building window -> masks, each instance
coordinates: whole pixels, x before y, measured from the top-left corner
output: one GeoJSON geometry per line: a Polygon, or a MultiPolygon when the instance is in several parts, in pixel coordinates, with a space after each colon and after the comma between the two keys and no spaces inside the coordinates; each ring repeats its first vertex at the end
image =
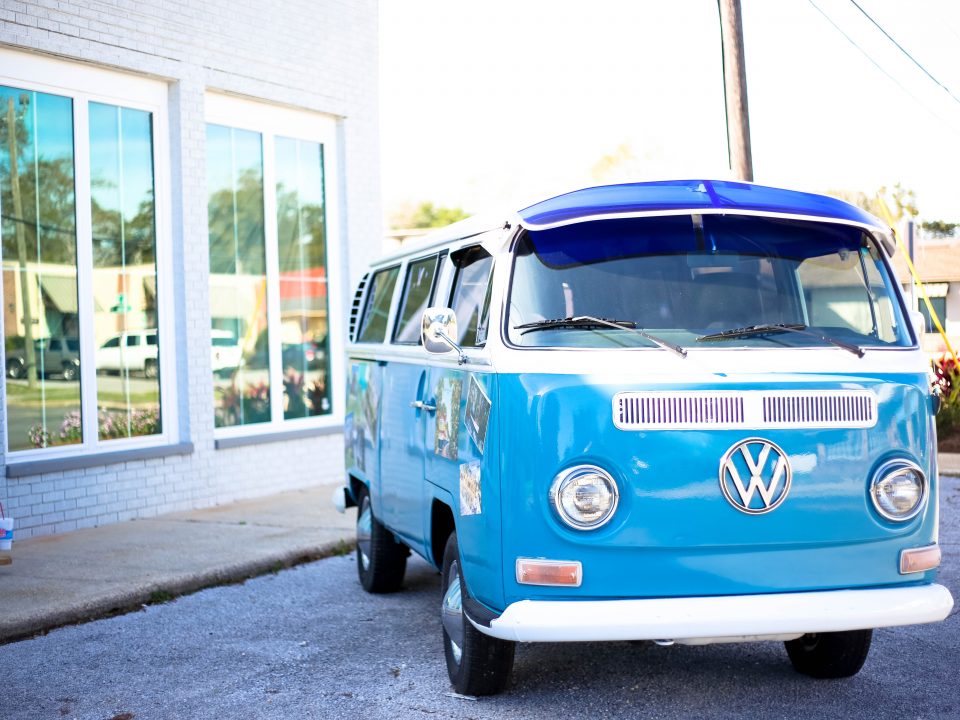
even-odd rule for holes
{"type": "MultiPolygon", "coordinates": [[[[946,314],[947,308],[945,295],[935,296],[927,294],[934,311],[939,319],[941,324],[945,329],[947,320],[946,314]]],[[[924,328],[926,333],[938,333],[936,325],[933,321],[927,306],[922,297],[918,297],[918,308],[924,318],[924,328]]]]}
{"type": "Polygon", "coordinates": [[[267,287],[264,228],[262,139],[259,133],[210,124],[207,128],[207,158],[211,317],[214,343],[212,349],[214,380],[215,422],[217,427],[270,421],[269,336],[267,318],[267,287]]]}
{"type": "Polygon", "coordinates": [[[97,404],[101,418],[98,422],[98,434],[101,440],[161,433],[157,289],[155,216],[152,129],[151,112],[93,102],[89,106],[91,207],[93,257],[94,331],[96,340],[97,404]],[[123,340],[116,346],[110,345],[113,340],[123,340]]]}
{"type": "Polygon", "coordinates": [[[161,376],[162,329],[157,304],[166,291],[159,281],[167,266],[158,256],[158,207],[166,201],[165,188],[158,188],[155,160],[159,153],[157,125],[165,121],[166,87],[163,83],[0,49],[0,66],[17,69],[18,77],[0,79],[0,185],[4,314],[6,448],[12,459],[113,449],[125,443],[162,442],[172,435],[174,424],[161,421],[161,384],[171,389],[173,380],[161,376]],[[98,95],[104,87],[112,88],[109,102],[98,95]]]}
{"type": "Polygon", "coordinates": [[[245,432],[294,427],[298,422],[329,424],[336,414],[330,380],[335,359],[331,347],[331,283],[327,273],[331,263],[331,227],[335,217],[330,199],[335,122],[325,116],[270,106],[211,93],[207,95],[207,134],[212,376],[215,425],[223,432],[245,432]]]}

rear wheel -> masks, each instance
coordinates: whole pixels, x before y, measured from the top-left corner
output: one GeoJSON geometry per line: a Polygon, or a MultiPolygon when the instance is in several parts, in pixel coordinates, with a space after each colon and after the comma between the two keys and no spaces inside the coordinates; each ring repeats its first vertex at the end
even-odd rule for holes
{"type": "Polygon", "coordinates": [[[8,359],[6,367],[7,376],[13,379],[23,379],[26,375],[25,364],[23,360],[16,358],[8,359]]]}
{"type": "Polygon", "coordinates": [[[363,485],[358,497],[357,534],[357,563],[359,580],[366,591],[373,593],[387,593],[397,591],[402,583],[409,552],[405,546],[398,542],[392,533],[376,519],[373,513],[368,490],[363,485]]]}
{"type": "Polygon", "coordinates": [[[144,366],[144,377],[150,379],[154,379],[158,377],[158,365],[157,360],[153,359],[146,359],[144,366]]]}
{"type": "Polygon", "coordinates": [[[442,583],[443,595],[441,609],[444,649],[449,678],[456,691],[461,694],[477,696],[497,694],[505,688],[509,680],[514,660],[515,643],[501,640],[486,635],[477,630],[463,614],[462,599],[465,593],[460,570],[460,560],[456,533],[450,533],[444,553],[442,583]]]}
{"type": "Polygon", "coordinates": [[[835,679],[853,676],[860,671],[868,655],[872,638],[872,629],[840,632],[806,634],[797,639],[785,642],[787,653],[795,670],[808,676],[820,679],[835,679]]]}

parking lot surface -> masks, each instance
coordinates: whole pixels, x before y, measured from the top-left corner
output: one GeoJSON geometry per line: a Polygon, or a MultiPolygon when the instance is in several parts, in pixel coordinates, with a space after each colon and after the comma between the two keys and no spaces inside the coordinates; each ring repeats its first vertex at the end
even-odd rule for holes
{"type": "MultiPolygon", "coordinates": [[[[422,561],[411,562],[403,592],[376,597],[363,592],[357,582],[354,558],[334,557],[235,585],[215,588],[123,616],[56,630],[44,636],[2,647],[3,673],[0,683],[0,716],[15,718],[467,718],[862,718],[959,718],[960,618],[956,609],[944,624],[877,630],[868,661],[859,675],[842,681],[817,681],[795,674],[780,643],[660,647],[650,643],[531,644],[518,647],[512,685],[504,695],[472,700],[451,696],[440,643],[439,576],[422,561]]],[[[958,597],[960,479],[943,478],[941,542],[945,558],[940,580],[958,597]]]]}

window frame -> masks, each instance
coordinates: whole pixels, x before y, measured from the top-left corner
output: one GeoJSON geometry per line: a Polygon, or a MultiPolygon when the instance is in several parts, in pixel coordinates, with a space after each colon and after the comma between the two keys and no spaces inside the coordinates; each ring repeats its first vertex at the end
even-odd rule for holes
{"type": "Polygon", "coordinates": [[[443,250],[407,260],[402,267],[403,277],[403,283],[400,293],[396,299],[396,305],[392,313],[392,327],[390,331],[390,344],[402,347],[419,347],[423,341],[418,333],[417,341],[407,342],[401,342],[396,338],[401,328],[401,315],[404,309],[404,301],[408,288],[411,267],[433,258],[434,262],[434,275],[432,279],[427,302],[427,308],[434,302],[444,264],[449,251],[443,250]]]}
{"type": "MultiPolygon", "coordinates": [[[[80,369],[80,398],[83,438],[81,443],[43,448],[9,450],[9,423],[3,423],[2,446],[8,465],[108,453],[177,444],[180,440],[177,381],[178,367],[175,351],[173,257],[169,129],[168,122],[169,88],[167,83],[156,79],[12,49],[0,48],[0,84],[70,98],[72,108],[74,155],[74,188],[80,369]],[[92,239],[89,105],[91,101],[149,112],[152,119],[152,157],[153,165],[155,253],[157,296],[168,299],[158,306],[157,330],[160,338],[160,370],[159,384],[162,430],[159,434],[102,440],[98,436],[98,400],[93,283],[94,264],[92,239]]],[[[4,377],[4,413],[7,408],[6,381],[4,377]]],[[[5,364],[5,348],[0,348],[0,360],[5,364]]],[[[0,295],[3,288],[0,274],[0,295]]]]}
{"type": "MultiPolygon", "coordinates": [[[[453,256],[461,253],[466,254],[472,252],[477,249],[486,254],[486,258],[490,258],[490,267],[487,275],[483,298],[479,307],[477,334],[482,327],[481,322],[485,317],[489,320],[489,304],[492,298],[491,290],[496,262],[496,258],[480,244],[472,244],[463,246],[450,254],[449,258],[453,267],[453,272],[447,296],[447,306],[456,312],[454,305],[455,296],[464,268],[455,262],[453,256]],[[488,313],[484,316],[484,309],[488,313]]],[[[477,344],[477,338],[473,337],[472,344],[464,344],[463,348],[480,349],[486,345],[486,339],[489,335],[489,326],[487,326],[483,342],[477,344]]]]}
{"type": "Polygon", "coordinates": [[[346,328],[342,298],[342,238],[340,220],[340,201],[343,181],[339,163],[339,119],[332,115],[243,98],[209,89],[205,93],[204,122],[259,133],[261,137],[263,174],[264,234],[267,287],[267,316],[271,419],[267,422],[213,428],[215,440],[271,436],[292,431],[332,429],[343,425],[345,389],[335,379],[343,376],[344,333],[346,328]],[[323,146],[323,175],[327,300],[330,412],[324,415],[284,419],[283,400],[279,253],[277,219],[276,176],[276,141],[277,136],[318,143],[323,146]]]}
{"type": "Polygon", "coordinates": [[[384,344],[392,334],[392,330],[394,311],[394,304],[399,284],[399,277],[403,267],[401,263],[397,263],[370,271],[369,279],[363,293],[363,302],[357,325],[355,343],[367,346],[384,344]],[[374,280],[381,274],[388,273],[393,270],[397,270],[397,277],[394,281],[390,296],[390,302],[387,308],[383,336],[380,340],[372,341],[367,341],[360,339],[363,328],[363,323],[369,311],[374,298],[375,285],[374,280]]]}

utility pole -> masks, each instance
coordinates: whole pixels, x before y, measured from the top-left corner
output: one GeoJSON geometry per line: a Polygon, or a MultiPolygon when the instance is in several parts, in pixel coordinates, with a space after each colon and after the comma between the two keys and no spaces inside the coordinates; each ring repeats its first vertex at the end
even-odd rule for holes
{"type": "MultiPolygon", "coordinates": [[[[19,282],[23,312],[25,351],[25,362],[27,373],[28,387],[33,390],[37,384],[37,376],[36,354],[33,336],[33,320],[29,289],[30,276],[28,271],[25,232],[25,220],[21,195],[18,162],[17,131],[16,117],[13,98],[9,98],[7,113],[8,149],[10,158],[11,188],[13,205],[15,232],[17,242],[19,271],[19,282]]],[[[21,104],[26,105],[21,95],[21,104]]]]}
{"type": "Polygon", "coordinates": [[[746,78],[740,0],[718,0],[721,30],[729,161],[730,167],[736,179],[753,182],[752,152],[750,138],[746,78]]]}

